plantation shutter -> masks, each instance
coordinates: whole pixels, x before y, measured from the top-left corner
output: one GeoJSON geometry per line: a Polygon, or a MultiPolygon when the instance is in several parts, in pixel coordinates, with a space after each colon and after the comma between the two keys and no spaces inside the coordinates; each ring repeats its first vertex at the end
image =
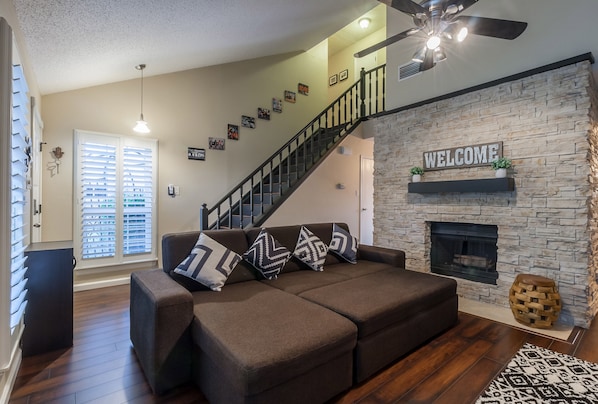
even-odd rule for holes
{"type": "Polygon", "coordinates": [[[116,253],[116,168],[117,147],[114,145],[91,142],[82,142],[80,152],[81,194],[81,218],[82,258],[87,259],[107,257],[114,257],[116,253]]]}
{"type": "Polygon", "coordinates": [[[27,269],[25,265],[26,258],[24,252],[27,246],[27,234],[25,214],[25,207],[27,203],[27,175],[29,160],[28,151],[30,146],[28,142],[29,137],[27,117],[28,113],[28,89],[21,66],[17,65],[13,67],[12,125],[11,150],[11,278],[10,328],[12,335],[23,318],[27,302],[26,298],[27,294],[25,273],[27,269]]]}
{"type": "Polygon", "coordinates": [[[75,135],[76,150],[75,165],[76,190],[75,231],[74,247],[79,269],[143,262],[157,259],[155,210],[157,167],[157,144],[156,140],[86,132],[76,130],[75,135]]]}
{"type": "Polygon", "coordinates": [[[153,194],[154,190],[153,183],[153,167],[152,148],[126,146],[124,149],[123,166],[123,254],[127,255],[149,253],[152,249],[152,228],[153,194]]]}

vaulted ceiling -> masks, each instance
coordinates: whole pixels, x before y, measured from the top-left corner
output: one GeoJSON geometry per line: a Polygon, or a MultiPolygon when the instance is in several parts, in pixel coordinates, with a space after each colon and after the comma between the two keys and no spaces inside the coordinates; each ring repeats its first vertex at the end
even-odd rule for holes
{"type": "Polygon", "coordinates": [[[91,1],[70,0],[13,0],[41,93],[45,94],[136,78],[140,74],[133,67],[141,63],[147,64],[146,76],[154,75],[302,50],[307,50],[379,4],[376,0],[112,0],[91,1]]]}

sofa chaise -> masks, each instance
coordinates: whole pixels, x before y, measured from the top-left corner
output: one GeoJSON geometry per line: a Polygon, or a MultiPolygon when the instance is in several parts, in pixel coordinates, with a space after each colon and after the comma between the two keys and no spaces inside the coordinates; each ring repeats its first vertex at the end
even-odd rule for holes
{"type": "Polygon", "coordinates": [[[197,385],[211,403],[311,403],[324,402],[362,381],[428,340],[457,323],[457,306],[456,281],[449,278],[406,270],[404,251],[361,245],[354,247],[356,262],[350,263],[341,255],[329,252],[321,260],[324,266],[314,270],[303,263],[300,254],[291,255],[278,275],[267,278],[250,263],[252,251],[265,232],[280,246],[292,253],[297,251],[299,237],[306,232],[327,246],[335,244],[339,232],[349,235],[346,224],[321,223],[245,230],[213,230],[164,235],[162,241],[163,269],[134,272],[131,277],[130,332],[133,346],[146,377],[155,394],[161,394],[178,385],[191,381],[197,385]],[[234,261],[235,266],[222,287],[205,286],[181,274],[181,267],[196,250],[200,233],[246,259],[234,261]]]}

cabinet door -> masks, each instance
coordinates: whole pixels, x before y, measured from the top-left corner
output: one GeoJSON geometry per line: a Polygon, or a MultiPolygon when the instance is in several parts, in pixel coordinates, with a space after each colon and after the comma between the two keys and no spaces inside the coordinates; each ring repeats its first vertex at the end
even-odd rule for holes
{"type": "Polygon", "coordinates": [[[26,265],[28,269],[27,273],[28,303],[25,314],[25,327],[23,337],[23,356],[29,356],[64,348],[72,347],[73,341],[73,249],[68,247],[63,249],[53,249],[26,251],[28,258],[26,265]]]}

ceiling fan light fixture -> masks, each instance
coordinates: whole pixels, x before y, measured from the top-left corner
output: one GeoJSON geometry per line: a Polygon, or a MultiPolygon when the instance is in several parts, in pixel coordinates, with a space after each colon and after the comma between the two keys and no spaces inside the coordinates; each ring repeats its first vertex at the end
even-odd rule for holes
{"type": "Polygon", "coordinates": [[[413,56],[412,59],[412,61],[420,63],[423,63],[425,58],[426,52],[426,48],[424,47],[416,52],[413,56]]]}
{"type": "Polygon", "coordinates": [[[143,114],[143,71],[147,65],[141,64],[134,67],[141,72],[141,105],[140,120],[136,121],[136,124],[133,129],[135,132],[144,134],[151,133],[147,123],[144,119],[143,114]]]}
{"type": "Polygon", "coordinates": [[[430,36],[426,43],[426,47],[431,50],[433,50],[437,48],[441,43],[441,39],[440,37],[436,35],[431,35],[433,36],[430,36]]]}
{"type": "Polygon", "coordinates": [[[447,58],[443,48],[441,47],[437,47],[434,51],[434,63],[438,63],[443,61],[447,58]]]}
{"type": "Polygon", "coordinates": [[[362,18],[360,19],[359,19],[358,23],[361,28],[364,29],[368,28],[371,22],[372,21],[368,18],[362,18]]]}
{"type": "Polygon", "coordinates": [[[465,39],[468,35],[468,28],[466,27],[462,27],[459,31],[457,35],[457,41],[460,42],[464,41],[465,39]]]}

